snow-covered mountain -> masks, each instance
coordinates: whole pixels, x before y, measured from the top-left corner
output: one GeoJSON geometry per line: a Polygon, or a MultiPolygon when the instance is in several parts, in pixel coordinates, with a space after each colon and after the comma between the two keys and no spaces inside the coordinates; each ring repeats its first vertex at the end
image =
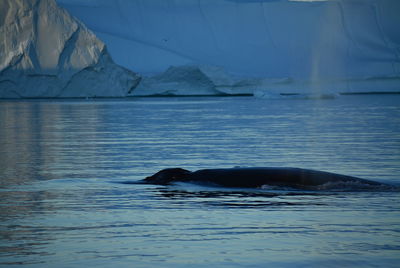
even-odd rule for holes
{"type": "MultiPolygon", "coordinates": [[[[156,75],[152,80],[151,88],[160,88],[165,81],[159,81],[159,75],[171,66],[202,66],[209,65],[224,68],[227,74],[248,79],[249,84],[257,84],[258,90],[280,90],[287,92],[333,91],[338,92],[367,91],[400,91],[400,1],[396,0],[199,0],[112,0],[57,0],[59,4],[81,20],[106,43],[113,58],[119,64],[144,75],[156,75]],[[257,77],[256,81],[250,81],[252,77],[257,77]]],[[[185,87],[189,90],[195,90],[190,81],[192,77],[188,75],[185,87]]]]}
{"type": "Polygon", "coordinates": [[[73,17],[65,10],[59,7],[54,0],[0,0],[0,98],[39,97],[109,97],[124,96],[136,86],[140,79],[135,73],[114,63],[107,51],[106,46],[89,30],[80,22],[73,17]]]}

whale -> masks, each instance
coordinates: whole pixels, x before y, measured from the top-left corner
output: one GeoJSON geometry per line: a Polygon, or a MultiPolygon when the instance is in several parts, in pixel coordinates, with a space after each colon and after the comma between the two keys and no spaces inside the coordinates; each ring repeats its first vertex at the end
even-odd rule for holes
{"type": "Polygon", "coordinates": [[[195,171],[191,171],[181,168],[170,168],[164,169],[142,180],[140,183],[162,185],[167,185],[179,182],[198,183],[218,186],[238,188],[257,188],[280,187],[286,187],[305,190],[322,190],[333,186],[337,187],[352,186],[374,187],[387,186],[387,185],[379,182],[363,179],[356,177],[344,175],[323,171],[299,168],[283,167],[255,167],[251,168],[231,168],[203,169],[195,171]]]}

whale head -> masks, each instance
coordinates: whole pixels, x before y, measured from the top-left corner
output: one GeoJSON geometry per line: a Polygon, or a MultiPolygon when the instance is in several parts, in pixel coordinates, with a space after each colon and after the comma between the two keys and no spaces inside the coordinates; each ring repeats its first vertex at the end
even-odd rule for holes
{"type": "Polygon", "coordinates": [[[167,168],[169,169],[164,169],[158,172],[151,176],[145,178],[144,181],[147,183],[165,185],[175,181],[184,181],[188,176],[191,172],[187,170],[180,168],[167,168]]]}

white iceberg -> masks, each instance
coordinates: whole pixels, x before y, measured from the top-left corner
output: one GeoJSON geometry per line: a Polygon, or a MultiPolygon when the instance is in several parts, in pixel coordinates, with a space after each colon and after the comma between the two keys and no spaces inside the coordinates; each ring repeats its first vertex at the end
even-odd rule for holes
{"type": "MultiPolygon", "coordinates": [[[[257,87],[257,92],[275,90],[283,93],[348,92],[373,91],[400,91],[400,0],[327,0],[323,1],[265,0],[250,1],[240,0],[217,0],[209,1],[187,0],[117,1],[95,0],[56,0],[60,4],[81,20],[106,43],[113,58],[119,64],[144,75],[160,74],[170,66],[220,66],[228,73],[240,77],[244,85],[239,89],[247,92],[257,87]]],[[[168,81],[170,87],[163,92],[177,94],[189,94],[185,90],[186,84],[180,79],[175,85],[178,89],[172,89],[173,85],[172,81],[168,81]]],[[[220,90],[203,85],[201,92],[220,94],[220,90]]],[[[226,89],[227,95],[232,88],[229,84],[226,89]]],[[[239,85],[238,80],[234,80],[233,84],[239,85]]]]}
{"type": "Polygon", "coordinates": [[[251,94],[255,88],[251,87],[254,83],[253,81],[247,82],[236,79],[225,72],[222,67],[212,66],[182,65],[184,66],[171,66],[164,72],[160,74],[148,77],[144,77],[138,87],[132,92],[132,96],[165,95],[234,95],[251,94]]]}
{"type": "Polygon", "coordinates": [[[181,66],[177,67],[171,67],[161,74],[149,77],[144,77],[139,85],[132,93],[133,96],[163,95],[217,95],[221,92],[217,91],[214,83],[199,66],[181,66]]]}
{"type": "Polygon", "coordinates": [[[125,96],[136,87],[140,79],[135,73],[114,63],[107,51],[105,44],[100,40],[80,22],[63,9],[58,6],[54,0],[1,0],[0,5],[0,98],[70,97],[120,97],[125,96]]]}

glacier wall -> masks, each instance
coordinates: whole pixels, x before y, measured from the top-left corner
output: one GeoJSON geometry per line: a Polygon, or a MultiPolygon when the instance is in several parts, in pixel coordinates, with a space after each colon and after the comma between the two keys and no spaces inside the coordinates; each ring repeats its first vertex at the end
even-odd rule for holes
{"type": "Polygon", "coordinates": [[[80,22],[73,17],[65,10],[59,7],[54,0],[0,0],[0,98],[70,97],[117,97],[126,96],[138,83],[140,79],[134,72],[115,64],[108,53],[105,45],[89,30],[80,22]]]}
{"type": "MultiPolygon", "coordinates": [[[[145,75],[158,74],[172,66],[193,65],[209,65],[222,67],[231,75],[248,78],[257,77],[257,88],[269,90],[278,88],[283,91],[298,91],[325,90],[345,92],[358,91],[400,91],[400,15],[400,0],[327,0],[323,1],[301,0],[132,0],[56,0],[59,4],[81,20],[107,44],[109,51],[116,63],[145,75]],[[286,81],[276,83],[267,81],[286,81]]],[[[153,84],[158,82],[153,79],[153,84]]]]}

